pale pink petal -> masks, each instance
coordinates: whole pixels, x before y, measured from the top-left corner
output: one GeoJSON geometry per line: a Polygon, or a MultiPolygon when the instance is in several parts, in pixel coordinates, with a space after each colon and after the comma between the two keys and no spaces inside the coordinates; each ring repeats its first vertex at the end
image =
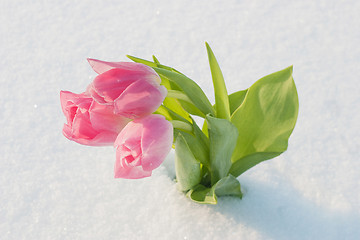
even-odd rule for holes
{"type": "Polygon", "coordinates": [[[93,83],[92,83],[87,87],[86,92],[86,94],[93,98],[96,101],[101,104],[113,105],[110,102],[110,104],[105,101],[103,97],[98,94],[95,90],[93,86],[93,83]]]}
{"type": "Polygon", "coordinates": [[[129,86],[114,102],[115,113],[119,114],[132,119],[143,117],[152,113],[160,106],[166,97],[167,91],[164,86],[156,85],[149,81],[137,81],[129,86]]]}
{"type": "Polygon", "coordinates": [[[113,102],[127,87],[137,80],[137,78],[135,78],[129,72],[122,69],[112,69],[97,76],[94,80],[91,87],[91,93],[93,97],[97,100],[98,96],[102,97],[101,101],[109,102],[113,102]]]}
{"type": "MultiPolygon", "coordinates": [[[[116,154],[116,160],[114,168],[114,178],[137,179],[151,176],[151,171],[144,171],[141,165],[140,159],[134,159],[131,153],[131,149],[128,148],[123,145],[119,146],[118,146],[116,154]]],[[[132,143],[128,142],[135,139],[126,139],[127,143],[133,146],[129,146],[134,148],[134,144],[136,145],[136,140],[132,143]]],[[[136,139],[140,140],[141,135],[133,135],[136,139]]],[[[135,146],[135,147],[139,147],[140,146],[135,146]]],[[[137,143],[138,144],[140,145],[140,143],[137,143]]]]}
{"type": "Polygon", "coordinates": [[[121,160],[117,158],[114,169],[114,176],[115,178],[134,179],[138,179],[151,176],[152,172],[150,171],[145,171],[141,166],[133,167],[123,166],[120,161],[122,161],[121,160]]]}
{"type": "Polygon", "coordinates": [[[68,108],[72,106],[77,106],[79,105],[84,108],[89,107],[92,101],[92,99],[84,94],[85,93],[77,94],[67,91],[60,91],[60,99],[62,110],[65,115],[67,115],[69,110],[68,108]]]}
{"type": "Polygon", "coordinates": [[[101,74],[114,68],[122,69],[126,71],[135,73],[136,74],[149,75],[153,75],[157,80],[160,85],[160,79],[155,71],[151,68],[143,64],[131,62],[108,62],[89,58],[87,59],[93,70],[99,74],[101,74]]]}
{"type": "Polygon", "coordinates": [[[86,144],[84,145],[95,146],[109,146],[113,145],[114,142],[117,136],[117,133],[113,132],[105,131],[101,131],[90,141],[86,144]]]}
{"type": "Polygon", "coordinates": [[[116,178],[141,178],[150,176],[153,169],[157,168],[164,160],[169,151],[171,150],[173,138],[173,125],[165,119],[162,115],[151,115],[144,118],[137,119],[127,124],[127,125],[120,133],[115,141],[114,146],[116,149],[116,159],[114,171],[116,178]]]}
{"type": "Polygon", "coordinates": [[[64,136],[70,140],[73,140],[73,137],[71,128],[68,124],[64,124],[63,126],[63,130],[62,132],[64,136]]]}
{"type": "Polygon", "coordinates": [[[93,100],[92,104],[89,109],[90,119],[93,128],[99,131],[104,131],[115,132],[116,136],[114,140],[116,139],[117,135],[131,120],[120,115],[118,115],[114,114],[113,106],[105,105],[100,104],[93,100]]]}
{"type": "MultiPolygon", "coordinates": [[[[76,94],[71,92],[65,91],[61,91],[60,94],[60,98],[62,110],[67,119],[67,124],[70,129],[72,128],[74,120],[75,117],[78,112],[86,112],[90,106],[92,101],[92,99],[88,97],[85,97],[84,94],[76,94]]],[[[71,134],[67,134],[68,136],[71,134]]]]}
{"type": "Polygon", "coordinates": [[[65,137],[66,137],[70,140],[78,143],[83,145],[92,146],[111,146],[116,138],[117,135],[115,133],[111,132],[102,132],[97,135],[96,136],[95,138],[91,139],[78,138],[71,135],[69,136],[66,131],[65,127],[64,126],[63,133],[65,137]]]}
{"type": "Polygon", "coordinates": [[[93,70],[99,74],[101,74],[111,69],[115,68],[128,69],[130,70],[137,69],[137,65],[136,63],[128,62],[108,62],[89,58],[87,59],[93,70]]]}
{"type": "Polygon", "coordinates": [[[164,116],[154,114],[139,120],[143,123],[142,142],[142,166],[145,171],[150,171],[160,166],[170,151],[172,146],[173,140],[173,127],[171,123],[166,120],[164,116]]]}
{"type": "Polygon", "coordinates": [[[72,125],[72,135],[77,138],[87,139],[90,140],[94,138],[99,132],[93,129],[92,125],[89,118],[89,114],[87,111],[82,113],[79,108],[74,118],[72,125]]]}
{"type": "Polygon", "coordinates": [[[117,136],[116,132],[103,131],[99,132],[93,129],[91,124],[86,117],[87,113],[83,114],[79,113],[75,116],[73,124],[71,128],[65,124],[63,129],[63,133],[65,137],[80,144],[91,146],[107,146],[112,145],[115,140],[117,136]]]}
{"type": "Polygon", "coordinates": [[[134,122],[129,122],[125,127],[120,133],[113,144],[116,149],[116,160],[114,170],[114,174],[115,178],[119,178],[136,179],[151,176],[151,171],[143,171],[141,164],[141,148],[142,124],[134,122]]]}
{"type": "Polygon", "coordinates": [[[98,106],[101,105],[97,103],[86,93],[76,94],[66,91],[60,91],[60,99],[63,112],[67,119],[67,124],[64,124],[63,131],[64,136],[71,140],[81,144],[93,146],[99,146],[112,145],[121,129],[124,127],[129,120],[114,114],[111,106],[98,106]],[[90,112],[94,109],[94,113],[90,112]]]}
{"type": "Polygon", "coordinates": [[[139,140],[141,139],[142,129],[142,125],[133,121],[129,123],[128,123],[118,135],[114,143],[114,147],[117,148],[117,147],[122,145],[125,144],[126,141],[129,141],[129,139],[135,139],[139,140]]]}
{"type": "Polygon", "coordinates": [[[65,116],[68,112],[66,108],[69,100],[73,98],[75,94],[71,92],[67,91],[60,91],[60,101],[62,110],[65,116]]]}

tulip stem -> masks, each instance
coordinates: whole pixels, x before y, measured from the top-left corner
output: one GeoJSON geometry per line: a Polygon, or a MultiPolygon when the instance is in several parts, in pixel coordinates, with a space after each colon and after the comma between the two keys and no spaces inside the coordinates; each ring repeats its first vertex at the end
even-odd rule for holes
{"type": "Polygon", "coordinates": [[[170,122],[172,123],[173,127],[177,129],[182,130],[189,132],[192,132],[193,130],[193,128],[191,124],[181,121],[177,120],[171,120],[170,122]]]}
{"type": "Polygon", "coordinates": [[[176,90],[168,90],[167,97],[174,98],[185,101],[189,103],[194,105],[190,98],[187,95],[180,91],[176,90]]]}

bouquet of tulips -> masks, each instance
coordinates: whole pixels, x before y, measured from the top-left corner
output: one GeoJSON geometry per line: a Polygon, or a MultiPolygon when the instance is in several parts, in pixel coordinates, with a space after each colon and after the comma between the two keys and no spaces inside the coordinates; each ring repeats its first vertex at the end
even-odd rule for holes
{"type": "Polygon", "coordinates": [[[154,55],[153,61],[127,56],[135,62],[108,62],[92,59],[87,60],[98,75],[89,85],[83,93],[77,94],[67,91],[60,91],[61,107],[68,121],[63,128],[64,136],[78,143],[93,146],[113,145],[117,151],[114,171],[115,178],[137,179],[151,176],[152,171],[161,165],[171,148],[175,148],[176,186],[192,200],[201,203],[216,204],[218,196],[231,196],[242,197],[241,187],[237,177],[260,162],[276,157],[287,149],[288,140],[295,126],[298,113],[298,97],[292,74],[292,66],[262,78],[247,89],[228,94],[220,67],[209,45],[206,43],[215,95],[215,104],[211,104],[201,88],[192,80],[173,68],[161,64],[154,55]],[[199,126],[192,116],[204,118],[203,126],[199,126]]]}

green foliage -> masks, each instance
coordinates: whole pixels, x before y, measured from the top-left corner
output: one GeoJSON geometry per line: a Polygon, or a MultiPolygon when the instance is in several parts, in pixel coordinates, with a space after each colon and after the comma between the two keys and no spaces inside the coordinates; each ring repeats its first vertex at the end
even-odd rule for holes
{"type": "Polygon", "coordinates": [[[238,132],[235,126],[229,121],[225,119],[215,118],[207,115],[206,120],[208,126],[210,146],[210,164],[211,180],[211,184],[214,185],[219,180],[228,175],[230,168],[232,164],[231,160],[231,156],[236,144],[236,141],[238,136],[238,132]]]}
{"type": "Polygon", "coordinates": [[[154,68],[155,71],[161,76],[166,78],[170,81],[175,83],[190,99],[195,106],[205,115],[210,114],[215,116],[215,112],[210,102],[202,90],[194,81],[182,74],[181,74],[161,68],[154,68]]]}
{"type": "Polygon", "coordinates": [[[247,90],[243,90],[230,94],[232,95],[229,95],[230,112],[231,116],[235,111],[242,103],[244,100],[247,93],[247,90]]]}
{"type": "Polygon", "coordinates": [[[242,198],[241,187],[239,182],[233,175],[228,175],[220,180],[211,187],[206,187],[200,184],[196,186],[187,192],[187,196],[192,200],[198,203],[207,204],[217,204],[217,197],[222,196],[232,196],[237,197],[241,199],[242,198]]]}
{"type": "Polygon", "coordinates": [[[201,171],[200,162],[196,160],[196,159],[185,139],[182,134],[178,134],[175,143],[175,158],[176,176],[179,190],[183,191],[187,191],[191,189],[200,183],[201,179],[201,171]]]}
{"type": "Polygon", "coordinates": [[[231,171],[235,177],[239,175],[260,162],[279,155],[287,149],[288,144],[288,140],[295,126],[298,113],[298,98],[296,88],[292,76],[292,66],[280,71],[269,75],[259,80],[248,89],[245,97],[242,103],[232,114],[231,121],[237,128],[240,134],[234,151],[232,155],[232,161],[234,164],[231,171]]]}
{"type": "Polygon", "coordinates": [[[225,119],[230,120],[230,112],[228,95],[225,84],[222,72],[217,61],[213,52],[207,42],[206,44],[207,52],[212,76],[215,96],[216,116],[216,117],[225,119]]]}
{"type": "Polygon", "coordinates": [[[236,178],[249,169],[263,161],[276,157],[285,151],[288,145],[288,140],[295,126],[299,108],[298,97],[294,81],[292,77],[292,66],[264,77],[253,84],[250,88],[228,95],[222,73],[218,63],[209,45],[206,45],[215,93],[215,103],[213,107],[199,86],[192,80],[173,68],[161,64],[157,58],[153,55],[153,62],[130,56],[133,61],[142,63],[151,67],[158,73],[162,80],[161,84],[168,88],[168,95],[163,103],[155,113],[165,115],[167,120],[171,121],[174,127],[176,175],[179,189],[184,192],[192,200],[199,203],[216,204],[218,196],[235,196],[241,198],[242,196],[240,183],[236,178]],[[198,126],[191,115],[202,116],[205,120],[202,131],[198,126]]]}

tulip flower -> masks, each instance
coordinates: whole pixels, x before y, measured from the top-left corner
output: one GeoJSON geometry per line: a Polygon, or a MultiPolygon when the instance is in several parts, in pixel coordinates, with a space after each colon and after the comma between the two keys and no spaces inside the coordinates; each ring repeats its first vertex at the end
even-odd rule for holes
{"type": "Polygon", "coordinates": [[[64,124],[63,131],[64,136],[71,140],[84,145],[99,146],[112,145],[114,142],[118,134],[130,120],[130,119],[124,117],[113,113],[113,106],[102,105],[94,101],[87,93],[77,94],[66,91],[60,91],[60,97],[62,110],[67,119],[67,123],[64,124]]]}
{"type": "Polygon", "coordinates": [[[160,166],[171,149],[173,140],[173,127],[171,123],[166,120],[164,116],[154,114],[143,118],[137,119],[127,124],[127,125],[120,133],[115,141],[114,146],[116,149],[115,178],[137,179],[151,176],[153,170],[160,166]]]}
{"type": "Polygon", "coordinates": [[[160,85],[161,80],[157,73],[151,68],[143,64],[128,62],[108,62],[92,59],[88,59],[89,62],[93,69],[99,74],[88,87],[87,91],[98,103],[115,107],[114,108],[114,113],[121,115],[127,118],[135,119],[149,115],[155,111],[162,103],[167,95],[167,91],[165,87],[160,85]]]}

